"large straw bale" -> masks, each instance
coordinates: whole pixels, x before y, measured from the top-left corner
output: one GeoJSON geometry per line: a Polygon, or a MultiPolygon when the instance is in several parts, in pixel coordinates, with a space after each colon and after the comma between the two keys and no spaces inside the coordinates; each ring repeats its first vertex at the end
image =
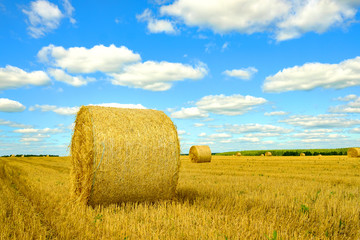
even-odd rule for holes
{"type": "Polygon", "coordinates": [[[349,148],[347,154],[348,157],[360,157],[360,148],[349,148]]]}
{"type": "Polygon", "coordinates": [[[241,156],[241,154],[242,153],[238,152],[237,151],[236,156],[241,156]]]}
{"type": "Polygon", "coordinates": [[[267,152],[266,151],[265,156],[272,156],[272,153],[271,152],[267,152]]]}
{"type": "Polygon", "coordinates": [[[211,151],[209,146],[205,145],[198,145],[196,146],[192,146],[189,151],[189,157],[191,161],[191,162],[198,163],[210,162],[211,160],[211,151]]]}
{"type": "Polygon", "coordinates": [[[300,156],[306,156],[306,154],[304,153],[300,153],[300,156]]]}
{"type": "Polygon", "coordinates": [[[264,154],[259,155],[262,156],[264,156],[264,154]]]}
{"type": "Polygon", "coordinates": [[[71,146],[72,166],[71,176],[72,180],[72,194],[77,201],[91,205],[101,204],[105,205],[113,203],[132,201],[152,201],[160,199],[169,199],[174,197],[177,184],[180,161],[180,147],[176,128],[171,120],[167,115],[160,111],[145,109],[127,109],[93,106],[82,106],[77,114],[71,146]]]}

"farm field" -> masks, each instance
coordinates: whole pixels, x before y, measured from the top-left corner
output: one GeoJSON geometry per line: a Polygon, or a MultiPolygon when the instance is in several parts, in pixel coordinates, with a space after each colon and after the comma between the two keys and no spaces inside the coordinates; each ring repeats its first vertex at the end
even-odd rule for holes
{"type": "Polygon", "coordinates": [[[123,203],[115,205],[92,207],[74,205],[69,199],[70,184],[69,180],[70,164],[70,157],[30,157],[20,158],[14,157],[0,158],[0,239],[360,239],[360,159],[343,156],[270,157],[250,156],[213,156],[211,163],[194,164],[190,162],[187,156],[181,156],[180,174],[176,198],[167,201],[134,203],[123,203]]]}

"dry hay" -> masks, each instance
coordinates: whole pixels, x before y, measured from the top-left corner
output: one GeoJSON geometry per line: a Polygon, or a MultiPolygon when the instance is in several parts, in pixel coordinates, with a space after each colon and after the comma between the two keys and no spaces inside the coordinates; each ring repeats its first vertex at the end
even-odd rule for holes
{"type": "Polygon", "coordinates": [[[93,106],[82,106],[77,115],[71,145],[72,168],[71,172],[72,184],[72,194],[76,201],[93,205],[100,204],[107,205],[113,203],[132,201],[152,201],[160,199],[169,199],[174,197],[178,179],[178,174],[180,163],[180,147],[176,128],[170,118],[164,112],[147,109],[127,109],[93,106]]]}
{"type": "Polygon", "coordinates": [[[322,156],[320,153],[318,156],[322,156]]]}
{"type": "Polygon", "coordinates": [[[347,154],[348,157],[360,157],[360,148],[349,148],[347,154]]]}
{"type": "Polygon", "coordinates": [[[262,156],[264,156],[264,154],[259,155],[262,156]]]}
{"type": "Polygon", "coordinates": [[[210,162],[211,160],[211,151],[209,146],[205,145],[199,145],[195,146],[192,146],[189,151],[189,157],[191,161],[192,162],[197,163],[210,162]]]}
{"type": "Polygon", "coordinates": [[[49,157],[49,155],[46,155],[46,157],[49,157]]]}
{"type": "Polygon", "coordinates": [[[238,152],[237,151],[236,156],[241,156],[241,154],[242,153],[238,152]]]}
{"type": "Polygon", "coordinates": [[[23,157],[24,157],[24,155],[20,156],[23,157]]]}
{"type": "Polygon", "coordinates": [[[300,156],[306,156],[306,154],[304,153],[300,153],[300,156]]]}
{"type": "Polygon", "coordinates": [[[12,153],[11,157],[15,157],[14,153],[13,155],[12,153]]]}
{"type": "Polygon", "coordinates": [[[265,156],[272,156],[272,153],[271,152],[267,152],[266,151],[265,156]]]}

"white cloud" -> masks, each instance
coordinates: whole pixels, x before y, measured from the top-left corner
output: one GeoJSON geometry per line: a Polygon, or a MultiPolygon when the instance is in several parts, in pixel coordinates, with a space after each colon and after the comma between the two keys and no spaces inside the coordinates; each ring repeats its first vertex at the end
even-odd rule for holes
{"type": "Polygon", "coordinates": [[[177,33],[177,29],[176,31],[174,24],[171,21],[167,20],[161,20],[154,18],[154,17],[150,9],[145,9],[143,13],[139,15],[136,16],[138,20],[138,21],[147,22],[147,27],[150,33],[161,33],[163,32],[169,34],[173,34],[177,33]]]}
{"type": "Polygon", "coordinates": [[[281,116],[286,115],[289,113],[282,111],[276,111],[272,112],[267,112],[263,114],[266,116],[281,116]]]}
{"type": "Polygon", "coordinates": [[[251,79],[252,75],[258,72],[259,71],[255,68],[253,67],[249,67],[247,68],[238,69],[228,70],[224,71],[223,73],[231,77],[236,77],[242,79],[247,80],[251,79]]]}
{"type": "Polygon", "coordinates": [[[297,66],[290,68],[286,68],[272,76],[266,78],[262,89],[266,92],[281,92],[299,90],[310,90],[317,87],[341,89],[343,88],[360,85],[360,56],[355,58],[346,60],[337,64],[307,63],[302,66],[297,66]]]}
{"type": "Polygon", "coordinates": [[[147,108],[140,104],[128,104],[112,103],[103,103],[99,104],[90,104],[88,105],[97,106],[108,107],[123,108],[140,109],[147,109],[147,108]]]}
{"type": "Polygon", "coordinates": [[[208,114],[206,112],[202,111],[196,107],[193,107],[189,108],[181,108],[181,110],[174,112],[171,113],[171,118],[185,119],[192,118],[204,118],[208,117],[208,114]]]}
{"type": "Polygon", "coordinates": [[[340,105],[332,107],[329,108],[329,112],[342,113],[360,113],[360,97],[358,97],[355,95],[349,95],[341,99],[341,101],[349,101],[347,104],[344,105],[340,105]],[[352,101],[349,100],[354,100],[352,101]]]}
{"type": "MultiPolygon", "coordinates": [[[[35,106],[32,106],[28,109],[31,111],[39,110],[42,112],[47,112],[51,111],[61,115],[76,115],[80,108],[81,107],[76,106],[72,107],[60,107],[53,105],[40,105],[36,104],[35,106]]],[[[140,104],[128,104],[110,103],[103,103],[99,104],[88,104],[91,106],[100,106],[107,107],[126,108],[146,109],[147,108],[140,104]]]]}
{"type": "Polygon", "coordinates": [[[4,68],[0,68],[0,89],[8,89],[21,87],[25,86],[30,85],[42,86],[47,85],[50,83],[50,79],[46,73],[42,71],[25,72],[25,71],[19,68],[12,66],[8,65],[4,68]]]}
{"type": "Polygon", "coordinates": [[[259,132],[260,133],[254,133],[246,134],[245,137],[270,137],[279,136],[280,134],[281,133],[271,132],[267,132],[263,133],[259,132]]]}
{"type": "Polygon", "coordinates": [[[337,101],[343,101],[347,102],[348,101],[355,100],[359,97],[358,96],[354,94],[350,94],[344,97],[340,97],[335,100],[339,100],[337,101]]]}
{"type": "Polygon", "coordinates": [[[285,15],[289,10],[290,7],[286,0],[267,0],[263,1],[243,0],[238,1],[228,0],[199,0],[195,1],[185,0],[178,0],[171,4],[160,7],[160,13],[176,17],[184,21],[185,24],[191,26],[197,26],[201,28],[209,28],[218,33],[224,33],[232,31],[236,31],[249,34],[266,30],[267,26],[285,15]]]}
{"type": "Polygon", "coordinates": [[[222,127],[222,129],[216,131],[226,132],[230,132],[235,134],[246,133],[259,133],[266,134],[264,133],[279,134],[283,134],[288,133],[292,131],[292,129],[289,129],[277,126],[271,125],[264,125],[251,123],[249,124],[244,124],[240,125],[236,124],[229,124],[222,127]]]}
{"type": "Polygon", "coordinates": [[[32,126],[28,125],[27,125],[14,122],[7,120],[0,119],[0,125],[9,126],[9,127],[18,128],[28,128],[32,126]]]}
{"type": "Polygon", "coordinates": [[[75,9],[74,8],[69,1],[70,0],[63,0],[63,8],[64,6],[66,16],[69,17],[70,22],[75,25],[76,21],[72,16],[75,9]]]}
{"type": "Polygon", "coordinates": [[[259,98],[247,95],[248,96],[236,95],[226,96],[222,94],[220,95],[212,95],[206,96],[200,99],[196,104],[199,109],[205,111],[217,114],[227,115],[231,116],[243,114],[253,109],[255,106],[263,104],[267,102],[267,100],[263,98],[259,98]]]}
{"type": "Polygon", "coordinates": [[[254,142],[252,143],[256,142],[259,142],[260,140],[259,138],[255,137],[241,137],[236,139],[242,142],[254,142]]]}
{"type": "Polygon", "coordinates": [[[38,142],[43,140],[41,138],[31,137],[24,137],[19,140],[22,142],[38,142]]]}
{"type": "Polygon", "coordinates": [[[45,0],[38,0],[30,3],[29,10],[25,9],[21,10],[28,16],[28,25],[29,23],[28,29],[29,33],[32,37],[37,38],[41,37],[45,35],[45,33],[49,32],[59,27],[61,20],[64,16],[60,10],[59,10],[58,6],[45,0]]]}
{"type": "Polygon", "coordinates": [[[19,102],[5,98],[0,98],[0,112],[21,112],[25,110],[27,108],[24,105],[19,102]]]}
{"type": "Polygon", "coordinates": [[[97,45],[89,49],[82,47],[74,47],[67,49],[52,45],[42,48],[38,53],[38,57],[40,61],[65,69],[71,73],[92,73],[97,71],[106,72],[119,72],[125,64],[136,62],[141,60],[140,55],[135,53],[124,46],[118,47],[112,44],[108,47],[101,45],[97,45]]]}
{"type": "Polygon", "coordinates": [[[194,123],[194,126],[197,127],[201,127],[205,125],[204,123],[194,123]]]}
{"type": "Polygon", "coordinates": [[[360,133],[360,127],[356,128],[354,128],[351,130],[349,131],[352,133],[360,133]]]}
{"type": "Polygon", "coordinates": [[[186,134],[186,131],[184,130],[177,130],[178,134],[178,135],[182,135],[186,134]]]}
{"type": "Polygon", "coordinates": [[[223,133],[215,133],[217,134],[213,134],[209,135],[209,138],[229,138],[233,136],[231,134],[223,133]]]}
{"type": "Polygon", "coordinates": [[[299,126],[305,128],[342,128],[351,127],[356,125],[360,125],[360,120],[358,119],[352,119],[344,118],[344,115],[334,114],[325,114],[321,115],[314,116],[308,115],[298,115],[290,116],[289,118],[279,121],[295,126],[299,126]]]}
{"type": "Polygon", "coordinates": [[[61,69],[51,69],[53,68],[49,69],[48,70],[49,75],[53,77],[55,80],[60,81],[73,86],[77,87],[87,85],[88,82],[91,82],[96,80],[93,78],[87,77],[85,78],[81,76],[72,76],[66,73],[61,69]]]}
{"type": "Polygon", "coordinates": [[[163,61],[161,62],[147,61],[143,63],[138,63],[131,65],[125,66],[124,71],[120,73],[111,74],[113,77],[112,83],[115,85],[127,86],[137,88],[142,88],[147,90],[156,91],[166,91],[172,87],[172,82],[177,81],[181,81],[185,79],[191,79],[195,80],[203,78],[207,73],[206,66],[202,63],[194,67],[189,65],[185,65],[180,63],[172,63],[163,61]]]}
{"type": "Polygon", "coordinates": [[[204,132],[200,133],[198,136],[200,137],[204,137],[208,135],[204,132]]]}
{"type": "Polygon", "coordinates": [[[41,110],[39,111],[45,112],[52,111],[58,114],[63,115],[74,115],[78,113],[79,107],[60,107],[53,105],[40,105],[36,104],[36,105],[29,108],[30,111],[41,110]]]}
{"type": "MultiPolygon", "coordinates": [[[[355,17],[357,11],[353,6],[345,1],[331,0],[310,0],[308,1],[304,1],[294,2],[293,5],[294,12],[289,14],[286,19],[278,24],[279,29],[277,33],[276,40],[281,41],[296,38],[307,32],[325,33],[331,26],[338,26],[355,17]]],[[[355,1],[347,1],[350,2],[357,2],[355,1]]]]}
{"type": "Polygon", "coordinates": [[[269,32],[277,41],[281,41],[296,38],[308,32],[322,33],[333,27],[345,27],[354,20],[360,2],[356,0],[341,1],[337,0],[312,0],[300,1],[278,0],[260,0],[256,1],[250,0],[199,0],[195,1],[185,0],[177,0],[171,4],[165,5],[160,8],[160,13],[182,20],[186,25],[202,29],[207,28],[221,34],[233,31],[241,33],[250,34],[258,32],[269,32]]]}
{"type": "MultiPolygon", "coordinates": [[[[37,134],[48,133],[62,133],[63,131],[62,129],[56,128],[52,129],[48,128],[41,129],[29,128],[24,128],[20,129],[17,129],[12,132],[18,133],[27,134],[39,133],[37,134]]],[[[40,136],[42,135],[37,135],[40,136]]]]}

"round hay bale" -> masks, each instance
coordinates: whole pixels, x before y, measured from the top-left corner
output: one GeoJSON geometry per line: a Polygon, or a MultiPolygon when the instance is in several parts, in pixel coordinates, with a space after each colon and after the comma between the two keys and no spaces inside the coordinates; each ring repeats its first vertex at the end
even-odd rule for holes
{"type": "Polygon", "coordinates": [[[14,153],[13,155],[12,153],[11,157],[15,157],[14,153]]]}
{"type": "Polygon", "coordinates": [[[306,154],[304,153],[300,153],[300,156],[306,156],[306,154]]]}
{"type": "Polygon", "coordinates": [[[360,157],[360,148],[349,148],[347,154],[348,157],[360,157]]]}
{"type": "Polygon", "coordinates": [[[241,154],[242,153],[238,152],[237,151],[236,156],[241,156],[241,154]]]}
{"type": "Polygon", "coordinates": [[[176,127],[168,116],[164,112],[147,109],[132,109],[91,106],[82,106],[77,114],[71,145],[71,156],[72,168],[71,172],[72,184],[72,195],[76,201],[92,205],[101,204],[105,205],[115,203],[130,201],[152,201],[162,199],[169,199],[174,197],[178,179],[178,174],[180,163],[180,147],[176,127]]]}
{"type": "Polygon", "coordinates": [[[211,151],[209,146],[205,145],[200,145],[196,146],[192,146],[189,151],[189,157],[191,161],[191,162],[196,163],[210,162],[211,160],[211,151]]]}
{"type": "Polygon", "coordinates": [[[259,155],[262,156],[264,156],[264,154],[259,155]]]}
{"type": "Polygon", "coordinates": [[[318,156],[322,156],[320,153],[318,156]]]}
{"type": "Polygon", "coordinates": [[[265,156],[272,156],[272,153],[271,152],[267,152],[266,151],[265,156]]]}

